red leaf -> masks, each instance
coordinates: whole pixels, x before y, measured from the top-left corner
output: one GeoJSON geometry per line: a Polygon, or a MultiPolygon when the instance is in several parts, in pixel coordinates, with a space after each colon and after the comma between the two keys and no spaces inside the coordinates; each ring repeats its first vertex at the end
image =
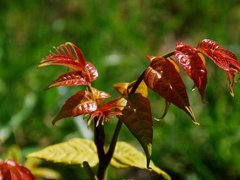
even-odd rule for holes
{"type": "Polygon", "coordinates": [[[213,41],[208,39],[205,39],[200,42],[199,43],[197,49],[204,54],[210,58],[217,66],[226,71],[227,76],[228,78],[228,82],[231,95],[234,95],[233,91],[233,87],[236,82],[235,75],[240,73],[240,64],[236,55],[230,51],[227,50],[222,47],[217,43],[213,41]],[[232,76],[232,80],[231,82],[230,74],[232,76]]]}
{"type": "Polygon", "coordinates": [[[205,92],[207,81],[207,71],[206,69],[204,57],[199,56],[199,55],[196,49],[188,45],[181,42],[178,42],[176,45],[176,49],[174,53],[176,59],[179,63],[180,65],[185,71],[190,78],[194,81],[194,85],[197,87],[202,99],[203,102],[204,100],[205,92]]]}
{"type": "Polygon", "coordinates": [[[85,68],[86,64],[86,62],[83,55],[81,51],[78,47],[73,44],[69,42],[66,43],[61,45],[56,48],[55,49],[56,53],[51,52],[50,55],[46,56],[40,63],[38,67],[41,67],[51,65],[60,65],[68,67],[74,69],[78,70],[82,70],[85,68]]]}
{"type": "Polygon", "coordinates": [[[161,57],[156,57],[154,58],[153,58],[150,65],[146,70],[144,78],[144,80],[147,86],[154,91],[164,98],[169,102],[172,103],[189,114],[195,124],[198,124],[195,119],[194,115],[190,106],[188,98],[186,91],[185,86],[180,76],[173,63],[161,57]]]}
{"type": "Polygon", "coordinates": [[[90,88],[89,90],[91,93],[92,99],[96,101],[98,106],[107,98],[111,97],[111,96],[110,94],[103,91],[101,91],[95,88],[91,87],[88,88],[90,88]]]}
{"type": "Polygon", "coordinates": [[[60,76],[60,77],[47,87],[50,88],[61,86],[71,86],[82,85],[86,85],[90,86],[91,84],[86,77],[84,77],[81,71],[72,71],[60,76]]]}
{"type": "Polygon", "coordinates": [[[127,126],[130,131],[138,140],[142,146],[145,152],[147,159],[147,167],[149,166],[150,158],[151,160],[152,146],[153,130],[153,126],[151,110],[150,103],[147,97],[145,97],[140,93],[137,93],[133,94],[129,94],[126,99],[127,103],[122,112],[122,116],[120,116],[120,120],[127,126]]]}
{"type": "Polygon", "coordinates": [[[54,83],[49,86],[49,88],[52,87],[61,86],[82,85],[91,85],[90,81],[91,82],[97,79],[98,75],[97,69],[96,69],[94,65],[90,63],[85,60],[83,54],[79,48],[75,45],[69,42],[66,43],[61,45],[56,48],[55,49],[55,53],[52,52],[42,60],[38,66],[38,67],[42,67],[52,65],[59,65],[67,67],[76,70],[76,71],[68,73],[59,77],[54,83]],[[68,79],[65,81],[66,77],[68,79]]]}
{"type": "Polygon", "coordinates": [[[0,179],[3,180],[33,180],[34,178],[30,171],[26,168],[23,166],[19,164],[14,161],[10,160],[4,161],[0,160],[0,179]]]}
{"type": "Polygon", "coordinates": [[[87,63],[85,67],[85,71],[86,70],[89,77],[89,80],[92,81],[96,80],[98,76],[98,74],[97,70],[94,65],[88,62],[87,63]]]}
{"type": "Polygon", "coordinates": [[[88,121],[88,125],[90,125],[93,119],[96,117],[98,118],[96,125],[97,127],[99,124],[103,125],[105,121],[106,121],[113,117],[113,116],[122,115],[120,108],[121,110],[122,108],[123,107],[119,105],[118,102],[121,98],[116,98],[106,103],[100,108],[99,108],[91,114],[91,115],[88,121]]]}
{"type": "Polygon", "coordinates": [[[51,123],[55,124],[55,122],[63,118],[69,117],[73,117],[81,115],[85,115],[95,111],[97,108],[97,103],[92,98],[92,94],[88,91],[80,91],[78,92],[67,100],[56,117],[54,119],[51,123]]]}

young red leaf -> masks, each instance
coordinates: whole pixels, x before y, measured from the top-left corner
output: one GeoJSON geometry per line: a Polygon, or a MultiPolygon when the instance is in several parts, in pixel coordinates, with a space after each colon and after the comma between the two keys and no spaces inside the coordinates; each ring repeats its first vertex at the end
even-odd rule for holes
{"type": "Polygon", "coordinates": [[[85,115],[94,112],[97,108],[97,103],[92,98],[92,94],[88,91],[80,91],[78,92],[67,100],[56,117],[54,119],[51,123],[55,124],[55,122],[63,118],[69,117],[73,117],[81,115],[85,115]]]}
{"type": "Polygon", "coordinates": [[[103,91],[101,91],[95,88],[91,87],[88,88],[90,88],[89,90],[91,93],[92,99],[96,101],[98,106],[107,98],[111,97],[111,96],[110,94],[103,91]]]}
{"type": "Polygon", "coordinates": [[[122,116],[120,116],[120,120],[127,126],[130,131],[138,140],[142,146],[145,152],[147,159],[147,166],[148,168],[151,157],[152,147],[153,130],[153,126],[151,110],[149,100],[141,94],[139,93],[135,93],[137,94],[131,94],[126,98],[127,104],[124,108],[122,112],[122,116]]]}
{"type": "Polygon", "coordinates": [[[26,168],[23,166],[19,164],[14,161],[10,160],[4,161],[0,160],[0,180],[33,180],[34,178],[30,171],[26,168]]]}
{"type": "Polygon", "coordinates": [[[230,92],[232,96],[234,95],[233,88],[233,87],[236,82],[236,81],[235,77],[238,72],[239,75],[240,71],[240,64],[236,55],[230,51],[227,50],[222,47],[217,43],[213,41],[208,39],[205,39],[200,42],[199,43],[197,49],[204,54],[210,58],[217,66],[226,71],[226,75],[227,75],[230,92]],[[232,81],[230,77],[230,76],[232,76],[232,81]]]}
{"type": "Polygon", "coordinates": [[[58,78],[53,84],[51,84],[48,88],[60,86],[84,85],[88,85],[90,86],[92,81],[96,80],[98,76],[98,74],[97,70],[94,65],[84,59],[83,53],[81,51],[77,46],[69,42],[66,43],[61,45],[56,48],[55,49],[55,53],[52,52],[42,60],[38,66],[38,67],[42,67],[52,65],[59,65],[67,67],[75,70],[77,70],[63,75],[58,78]]]}
{"type": "Polygon", "coordinates": [[[189,103],[188,97],[187,95],[185,86],[180,76],[173,63],[161,57],[156,57],[151,60],[150,66],[146,69],[144,77],[144,80],[147,86],[151,89],[156,92],[165,99],[168,103],[172,103],[189,114],[194,123],[197,124],[195,117],[189,103]]]}
{"type": "Polygon", "coordinates": [[[96,69],[94,65],[89,62],[87,62],[85,68],[87,74],[89,78],[89,79],[91,82],[97,79],[98,75],[97,69],[96,69]]]}
{"type": "Polygon", "coordinates": [[[51,52],[50,55],[46,56],[40,63],[38,67],[41,67],[51,65],[59,65],[64,66],[77,70],[82,70],[85,68],[86,64],[83,54],[79,48],[73,44],[69,42],[66,43],[61,45],[56,48],[55,49],[56,53],[51,52]]]}
{"type": "Polygon", "coordinates": [[[174,53],[175,57],[175,58],[183,69],[184,69],[187,74],[194,82],[194,86],[196,86],[201,96],[202,101],[204,101],[205,96],[205,92],[207,81],[207,71],[206,69],[204,57],[199,55],[196,49],[182,42],[178,42],[176,45],[176,48],[174,53]]]}
{"type": "Polygon", "coordinates": [[[90,125],[92,121],[96,116],[97,120],[96,126],[100,125],[99,124],[103,125],[105,121],[106,121],[113,117],[114,116],[118,116],[122,115],[121,110],[119,110],[123,107],[117,103],[120,99],[121,98],[116,98],[106,103],[101,107],[94,111],[91,115],[88,121],[88,125],[90,125]]]}
{"type": "Polygon", "coordinates": [[[91,84],[85,76],[84,77],[81,71],[72,71],[60,76],[60,77],[47,87],[50,88],[62,86],[73,86],[82,85],[86,85],[90,86],[91,84]]]}

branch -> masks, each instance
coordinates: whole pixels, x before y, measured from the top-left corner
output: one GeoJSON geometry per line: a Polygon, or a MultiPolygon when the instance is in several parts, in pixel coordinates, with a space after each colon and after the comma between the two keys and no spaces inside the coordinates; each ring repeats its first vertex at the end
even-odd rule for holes
{"type": "Polygon", "coordinates": [[[118,122],[114,132],[110,146],[106,155],[106,162],[110,163],[111,160],[114,152],[117,141],[118,136],[122,125],[122,121],[120,120],[118,120],[118,122]]]}
{"type": "Polygon", "coordinates": [[[97,122],[97,120],[98,119],[94,118],[94,141],[97,148],[97,151],[99,160],[99,164],[101,164],[101,161],[105,159],[104,144],[105,138],[104,127],[102,125],[96,126],[97,122]]]}

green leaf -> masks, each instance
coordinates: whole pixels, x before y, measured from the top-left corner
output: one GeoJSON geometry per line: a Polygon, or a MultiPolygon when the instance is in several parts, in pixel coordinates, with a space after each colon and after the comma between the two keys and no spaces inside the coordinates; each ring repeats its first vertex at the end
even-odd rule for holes
{"type": "MultiPolygon", "coordinates": [[[[125,142],[117,142],[116,149],[115,149],[113,157],[111,161],[111,165],[117,168],[121,168],[136,167],[142,169],[147,169],[145,163],[145,157],[143,153],[139,151],[131,145],[125,142]]],[[[150,161],[150,168],[152,168],[147,170],[152,171],[153,171],[162,176],[164,179],[169,180],[171,179],[169,175],[165,172],[156,166],[154,165],[153,161],[150,161]]]]}
{"type": "Polygon", "coordinates": [[[122,112],[122,116],[120,116],[121,121],[127,126],[130,131],[138,140],[142,146],[145,152],[147,160],[147,166],[149,166],[149,164],[151,157],[152,147],[153,129],[152,125],[153,126],[151,110],[149,100],[141,94],[139,93],[135,93],[137,94],[129,94],[129,96],[125,99],[127,100],[127,104],[123,110],[122,112]]]}
{"type": "Polygon", "coordinates": [[[31,158],[29,157],[39,158],[43,159],[47,161],[51,161],[56,163],[75,164],[80,164],[82,165],[84,161],[87,161],[91,167],[95,166],[98,162],[97,150],[96,149],[94,142],[89,140],[77,138],[75,138],[68,141],[50,146],[47,147],[42,150],[30,154],[26,157],[31,158]]]}

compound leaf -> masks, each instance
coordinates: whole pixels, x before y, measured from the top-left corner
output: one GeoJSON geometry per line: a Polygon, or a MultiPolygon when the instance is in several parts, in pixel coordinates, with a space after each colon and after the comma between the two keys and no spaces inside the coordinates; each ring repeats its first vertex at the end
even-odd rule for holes
{"type": "Polygon", "coordinates": [[[85,68],[86,64],[83,54],[79,48],[77,46],[70,42],[65,43],[55,48],[55,54],[54,52],[50,52],[50,55],[49,55],[42,59],[42,60],[38,66],[38,67],[42,67],[52,65],[59,65],[64,66],[77,70],[82,70],[85,68]]]}

